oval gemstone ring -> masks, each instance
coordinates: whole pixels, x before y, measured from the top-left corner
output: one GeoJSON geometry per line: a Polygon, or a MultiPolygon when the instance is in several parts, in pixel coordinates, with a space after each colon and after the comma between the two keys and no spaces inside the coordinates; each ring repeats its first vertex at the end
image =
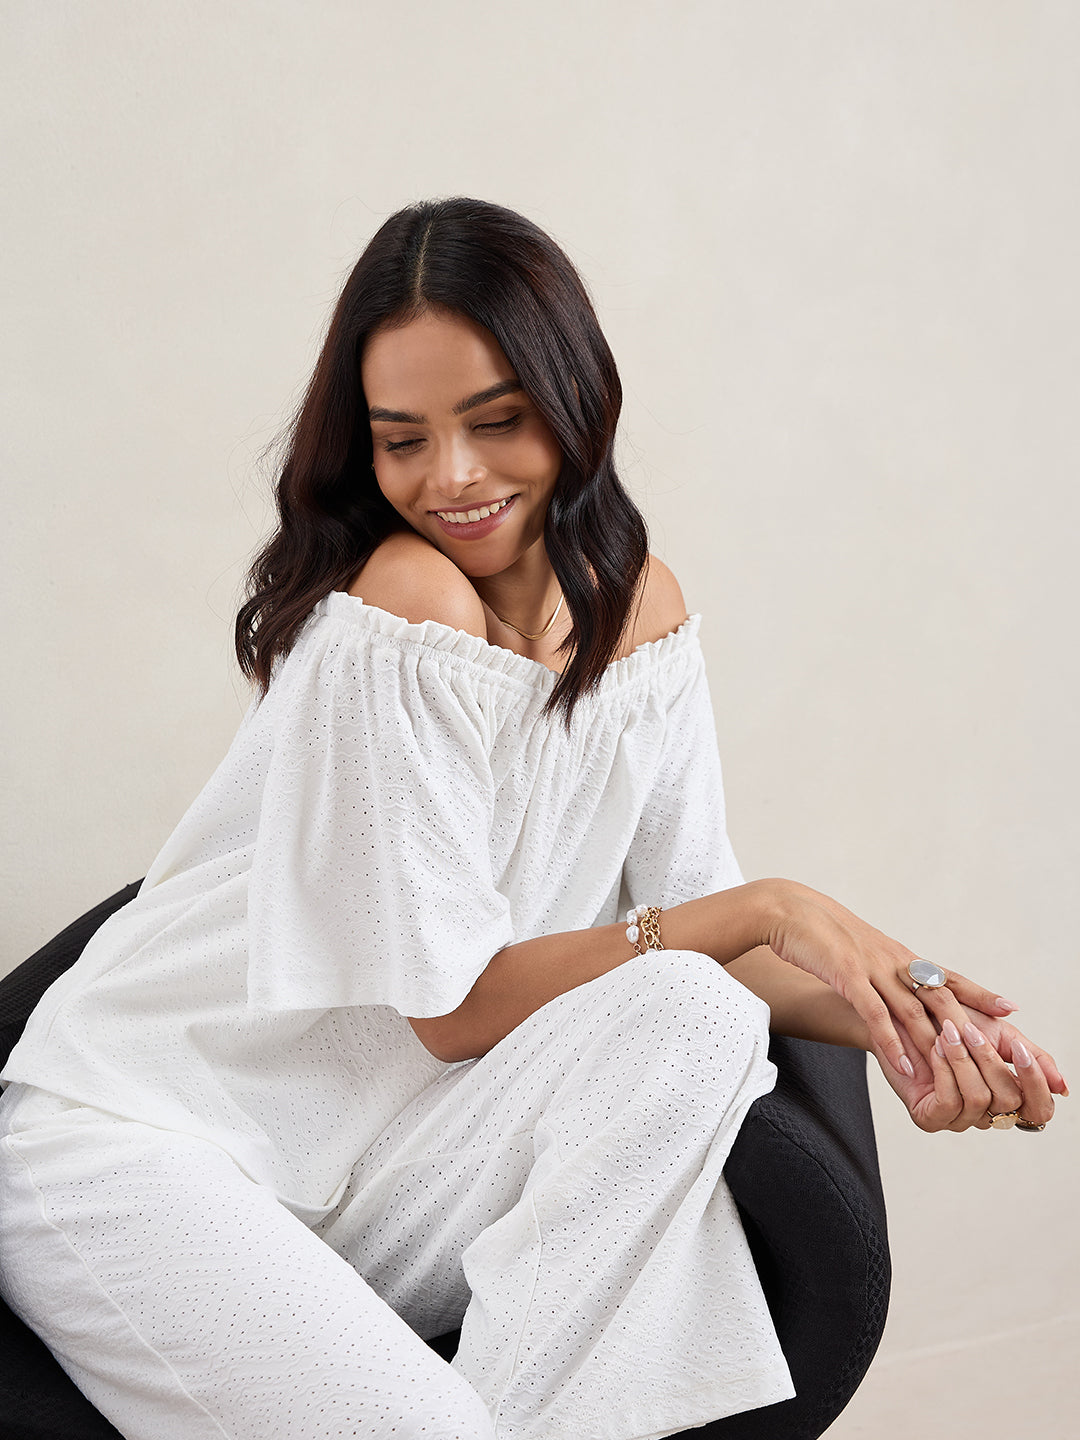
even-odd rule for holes
{"type": "Polygon", "coordinates": [[[916,959],[909,963],[908,972],[914,982],[913,989],[916,993],[923,986],[930,988],[938,988],[946,984],[946,975],[942,968],[930,961],[916,959]]]}

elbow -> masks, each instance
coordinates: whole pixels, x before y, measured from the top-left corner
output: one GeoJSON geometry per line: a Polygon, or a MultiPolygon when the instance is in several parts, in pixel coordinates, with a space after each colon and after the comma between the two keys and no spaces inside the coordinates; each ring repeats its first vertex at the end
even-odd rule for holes
{"type": "Polygon", "coordinates": [[[503,1013],[499,1005],[493,1005],[490,984],[481,985],[478,979],[463,1001],[452,1011],[440,1016],[415,1018],[407,1017],[414,1033],[431,1055],[445,1063],[458,1063],[481,1057],[508,1032],[509,1027],[502,1029],[503,1013]]]}
{"type": "Polygon", "coordinates": [[[456,1011],[446,1015],[427,1018],[407,1017],[409,1023],[420,1042],[431,1055],[445,1063],[457,1063],[479,1057],[484,1051],[471,1042],[456,1011]]]}

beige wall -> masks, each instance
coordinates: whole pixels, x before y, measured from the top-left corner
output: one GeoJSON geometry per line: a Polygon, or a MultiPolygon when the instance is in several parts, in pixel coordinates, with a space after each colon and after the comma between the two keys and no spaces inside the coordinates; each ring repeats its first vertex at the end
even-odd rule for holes
{"type": "MultiPolygon", "coordinates": [[[[1076,624],[1080,6],[1036,0],[742,0],[520,4],[6,2],[1,6],[6,224],[4,531],[6,967],[86,908],[141,874],[230,741],[246,697],[229,654],[238,582],[268,515],[257,458],[302,386],[339,281],[381,219],[411,198],[463,192],[521,208],[566,244],[590,283],[627,387],[621,464],[703,629],[727,775],[733,839],[748,874],[788,873],[829,891],[925,953],[978,976],[1023,1005],[1022,1023],[1076,1076],[1076,624]]],[[[1066,1101],[1045,1135],[921,1135],[880,1085],[874,1089],[897,1272],[890,1325],[870,1377],[830,1435],[881,1439],[1023,1433],[1064,1438],[1078,1340],[1075,1120],[1066,1101]]]]}

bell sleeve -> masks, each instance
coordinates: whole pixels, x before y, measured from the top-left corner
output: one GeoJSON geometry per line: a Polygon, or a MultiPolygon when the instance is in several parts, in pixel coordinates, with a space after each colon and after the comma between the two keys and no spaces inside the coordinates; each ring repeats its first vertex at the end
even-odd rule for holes
{"type": "Polygon", "coordinates": [[[448,1013],[460,1004],[495,952],[513,940],[509,901],[496,889],[489,849],[494,803],[482,691],[483,669],[449,650],[376,632],[370,634],[324,622],[312,639],[289,654],[267,695],[269,754],[251,865],[248,894],[248,998],[252,1007],[272,1011],[389,1004],[405,1016],[429,1017],[448,1013]]]}
{"type": "Polygon", "coordinates": [[[649,904],[670,907],[744,882],[728,836],[722,773],[713,711],[701,645],[696,643],[687,654],[687,664],[675,683],[666,712],[653,778],[623,866],[623,895],[629,905],[649,904]]]}

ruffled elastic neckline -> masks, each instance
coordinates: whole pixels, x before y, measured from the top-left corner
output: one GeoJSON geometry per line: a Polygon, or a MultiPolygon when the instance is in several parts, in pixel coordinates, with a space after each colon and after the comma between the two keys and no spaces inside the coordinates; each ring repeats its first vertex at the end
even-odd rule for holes
{"type": "MultiPolygon", "coordinates": [[[[542,662],[493,644],[482,638],[431,619],[420,622],[410,622],[346,592],[332,591],[315,605],[312,615],[333,617],[365,632],[375,632],[406,644],[432,648],[483,668],[487,671],[535,688],[553,689],[559,676],[542,662]]],[[[673,631],[657,640],[642,642],[630,654],[610,662],[601,679],[601,686],[624,684],[650,672],[670,657],[683,653],[697,640],[702,614],[694,612],[673,631]]]]}

